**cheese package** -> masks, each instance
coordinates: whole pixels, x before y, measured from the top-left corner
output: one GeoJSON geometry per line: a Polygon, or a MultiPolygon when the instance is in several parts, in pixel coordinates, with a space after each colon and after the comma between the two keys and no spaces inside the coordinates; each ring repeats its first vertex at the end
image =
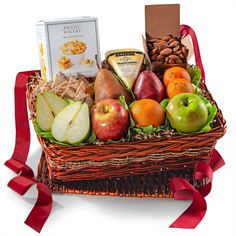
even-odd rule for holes
{"type": "Polygon", "coordinates": [[[138,76],[140,70],[143,63],[144,58],[144,54],[140,51],[136,49],[120,49],[118,50],[113,50],[106,52],[106,61],[112,66],[114,70],[126,86],[127,88],[132,89],[133,86],[138,76]]]}
{"type": "Polygon", "coordinates": [[[97,18],[87,17],[82,17],[78,18],[73,18],[49,20],[42,20],[37,23],[37,29],[38,45],[40,57],[41,74],[43,79],[50,81],[55,79],[56,75],[61,72],[67,75],[80,73],[87,77],[92,77],[96,76],[98,69],[96,65],[95,57],[97,56],[98,63],[100,64],[100,51],[97,18]]]}

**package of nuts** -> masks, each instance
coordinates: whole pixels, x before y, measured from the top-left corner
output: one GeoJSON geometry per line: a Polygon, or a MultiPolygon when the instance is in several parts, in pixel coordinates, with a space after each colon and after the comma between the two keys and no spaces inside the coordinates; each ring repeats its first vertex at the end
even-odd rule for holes
{"type": "Polygon", "coordinates": [[[150,39],[152,40],[147,41],[148,54],[150,57],[152,63],[161,64],[159,65],[176,64],[186,64],[187,60],[188,53],[188,49],[181,43],[180,39],[176,36],[170,35],[168,35],[162,38],[150,39]]]}
{"type": "Polygon", "coordinates": [[[146,56],[147,63],[149,63],[152,71],[156,72],[160,72],[170,67],[178,65],[182,67],[186,67],[187,65],[188,50],[186,46],[182,44],[181,40],[179,36],[180,20],[180,8],[179,4],[169,4],[165,5],[149,5],[145,6],[145,23],[146,39],[143,38],[144,49],[146,56]]]}

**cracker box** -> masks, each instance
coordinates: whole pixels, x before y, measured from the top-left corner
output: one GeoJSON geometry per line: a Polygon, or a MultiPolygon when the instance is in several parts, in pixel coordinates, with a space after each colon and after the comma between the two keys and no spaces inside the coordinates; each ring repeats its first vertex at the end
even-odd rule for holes
{"type": "Polygon", "coordinates": [[[99,44],[98,25],[97,18],[87,17],[82,17],[78,18],[70,18],[38,21],[37,25],[38,47],[39,48],[41,72],[43,79],[50,81],[54,79],[59,72],[66,74],[75,74],[80,73],[87,77],[92,77],[96,76],[98,69],[96,65],[96,54],[97,56],[98,63],[100,63],[100,51],[99,44]]]}

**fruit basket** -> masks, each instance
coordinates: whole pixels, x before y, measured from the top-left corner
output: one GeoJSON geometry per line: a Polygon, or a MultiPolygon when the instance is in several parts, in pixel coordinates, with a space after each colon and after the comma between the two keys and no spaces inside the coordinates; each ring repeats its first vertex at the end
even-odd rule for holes
{"type": "MultiPolygon", "coordinates": [[[[144,40],[145,61],[143,52],[135,49],[113,50],[106,52],[103,68],[98,67],[99,71],[95,78],[87,78],[81,74],[67,76],[60,71],[51,83],[44,81],[37,72],[29,76],[27,86],[27,96],[30,115],[40,143],[43,149],[43,153],[38,176],[39,180],[48,185],[53,192],[103,194],[124,196],[143,195],[145,191],[138,188],[137,183],[143,183],[143,179],[149,179],[149,183],[159,183],[156,190],[154,184],[144,196],[168,197],[172,194],[169,185],[169,180],[174,177],[182,176],[195,186],[204,185],[204,182],[193,181],[193,171],[195,166],[202,161],[209,162],[217,140],[224,135],[226,128],[225,121],[221,112],[206,86],[204,72],[196,36],[194,32],[190,27],[183,25],[179,29],[178,20],[168,22],[176,36],[170,34],[158,37],[165,32],[169,32],[169,27],[162,22],[163,32],[156,32],[156,28],[149,26],[155,19],[149,19],[151,11],[159,13],[165,11],[165,6],[146,6],[146,40],[144,40]],[[191,38],[193,43],[193,49],[197,66],[191,66],[187,64],[188,48],[181,42],[188,34],[191,38]],[[118,186],[123,182],[122,192],[118,186]],[[131,184],[134,189],[130,192],[131,184]],[[124,186],[129,190],[125,191],[124,186]],[[101,189],[96,188],[101,185],[101,189]]],[[[179,16],[179,5],[168,5],[168,9],[179,16]]]]}
{"type": "MultiPolygon", "coordinates": [[[[152,137],[142,140],[109,144],[90,145],[80,146],[64,146],[53,143],[39,136],[37,137],[43,148],[43,156],[39,168],[38,178],[49,186],[53,192],[76,193],[128,196],[143,196],[170,197],[171,193],[168,182],[171,177],[182,176],[195,185],[204,183],[194,182],[192,174],[195,164],[203,160],[209,161],[217,140],[223,136],[225,132],[225,121],[219,108],[210,131],[188,134],[177,134],[169,130],[165,130],[152,137]],[[146,193],[141,190],[140,186],[134,186],[138,183],[142,183],[148,180],[149,183],[155,183],[146,193]],[[119,183],[123,182],[123,187],[127,185],[127,191],[119,191],[119,183]],[[129,190],[131,184],[134,190],[129,190]],[[101,185],[101,189],[97,188],[101,185]]],[[[32,119],[35,119],[35,97],[32,97],[32,91],[39,82],[40,78],[38,74],[29,77],[28,90],[28,101],[32,119]]],[[[200,85],[204,94],[212,103],[216,104],[206,86],[203,80],[200,85]]]]}
{"type": "MultiPolygon", "coordinates": [[[[16,77],[15,92],[16,143],[12,158],[4,164],[20,175],[11,180],[8,186],[22,195],[35,183],[38,188],[38,199],[25,223],[39,232],[50,213],[52,206],[52,192],[60,193],[99,195],[129,197],[175,198],[193,200],[188,209],[173,223],[173,227],[194,228],[202,219],[206,210],[205,196],[210,192],[213,172],[223,165],[223,160],[215,149],[216,142],[226,133],[226,122],[222,113],[207,87],[197,39],[193,29],[186,25],[178,25],[179,4],[167,5],[147,6],[146,11],[147,27],[150,31],[143,40],[144,52],[134,49],[111,50],[107,52],[101,69],[97,59],[97,70],[94,59],[88,58],[84,59],[90,72],[98,71],[96,77],[79,74],[65,74],[57,70],[56,77],[50,82],[45,80],[46,68],[44,63],[41,71],[21,72],[16,77]],[[27,110],[27,101],[31,120],[38,139],[43,148],[36,179],[31,168],[26,163],[30,142],[30,134],[27,110]],[[187,64],[189,48],[181,42],[187,36],[191,37],[196,66],[187,64]],[[170,29],[165,23],[168,15],[162,13],[167,10],[177,16],[169,21],[173,34],[162,34],[170,29]],[[154,11],[160,13],[164,22],[160,22],[163,30],[156,33],[160,28],[151,26],[159,17],[149,13],[154,11]]],[[[68,55],[66,66],[61,66],[62,61],[57,61],[63,71],[73,66],[68,55]]],[[[40,53],[45,52],[40,42],[40,53]]]]}
{"type": "MultiPolygon", "coordinates": [[[[98,143],[80,146],[69,145],[65,146],[57,143],[54,143],[38,135],[39,141],[43,148],[43,154],[39,168],[38,179],[48,185],[53,192],[76,193],[128,196],[135,196],[170,197],[172,194],[169,187],[169,180],[174,177],[182,176],[195,186],[204,184],[204,182],[198,182],[193,180],[193,170],[196,164],[204,159],[208,163],[217,140],[223,136],[226,130],[225,121],[221,111],[212,97],[203,79],[198,83],[202,93],[211,103],[216,105],[217,109],[216,115],[211,125],[211,129],[206,132],[194,132],[187,134],[179,133],[174,130],[169,128],[165,128],[156,133],[143,135],[139,134],[132,136],[130,141],[126,141],[111,143],[98,143]],[[145,185],[148,190],[144,191],[141,185],[145,185]],[[121,190],[119,186],[123,182],[121,190]],[[154,186],[148,186],[153,182],[154,186]],[[146,183],[147,179],[149,184],[146,183]]],[[[27,88],[27,97],[32,120],[36,119],[36,96],[34,92],[37,87],[42,81],[38,73],[36,73],[29,77],[27,88]]]]}

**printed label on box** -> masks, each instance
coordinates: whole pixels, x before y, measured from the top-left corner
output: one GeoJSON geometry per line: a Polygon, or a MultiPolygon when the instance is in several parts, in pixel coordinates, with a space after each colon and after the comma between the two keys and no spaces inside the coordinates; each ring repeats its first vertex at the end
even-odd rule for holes
{"type": "Polygon", "coordinates": [[[95,60],[95,55],[97,55],[99,64],[100,62],[100,57],[99,40],[97,24],[97,18],[79,18],[77,19],[69,19],[50,21],[40,21],[37,26],[38,40],[42,78],[49,80],[53,80],[59,72],[66,74],[73,74],[80,73],[88,77],[95,77],[98,71],[95,60]]]}

